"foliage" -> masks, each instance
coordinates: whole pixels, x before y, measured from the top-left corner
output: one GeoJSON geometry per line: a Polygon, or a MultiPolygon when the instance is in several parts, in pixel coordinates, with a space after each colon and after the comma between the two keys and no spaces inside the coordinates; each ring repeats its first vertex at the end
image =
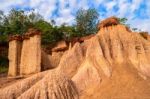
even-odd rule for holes
{"type": "Polygon", "coordinates": [[[97,31],[96,27],[98,20],[98,13],[95,9],[91,8],[93,9],[83,10],[85,9],[80,9],[77,11],[76,18],[76,25],[77,31],[80,33],[77,35],[82,36],[94,33],[97,31]]]}
{"type": "Polygon", "coordinates": [[[130,28],[130,24],[127,24],[128,19],[124,17],[122,18],[118,18],[120,24],[125,25],[130,28]]]}
{"type": "Polygon", "coordinates": [[[95,33],[96,31],[96,27],[98,20],[98,14],[96,10],[94,9],[87,9],[89,10],[80,9],[77,11],[76,20],[76,25],[72,26],[69,26],[65,24],[65,23],[59,26],[56,26],[56,24],[55,20],[52,19],[50,22],[45,21],[42,16],[38,13],[35,13],[34,10],[27,13],[22,10],[18,10],[12,9],[6,16],[1,10],[0,13],[0,42],[6,42],[7,36],[11,34],[23,34],[30,28],[36,28],[42,31],[42,43],[45,44],[54,42],[58,41],[62,39],[71,39],[72,37],[88,35],[88,34],[95,33]]]}
{"type": "Polygon", "coordinates": [[[6,42],[7,40],[7,36],[11,34],[13,35],[14,34],[22,34],[26,32],[28,28],[32,26],[32,23],[30,21],[30,13],[29,16],[25,14],[25,12],[21,10],[17,10],[13,9],[7,14],[9,15],[4,15],[4,14],[1,10],[0,13],[0,33],[1,37],[0,38],[0,43],[1,41],[6,42]]]}
{"type": "Polygon", "coordinates": [[[27,28],[28,24],[26,23],[28,23],[27,16],[23,13],[25,12],[21,10],[19,11],[12,9],[7,16],[6,15],[4,20],[3,21],[3,25],[5,26],[3,26],[5,30],[4,31],[5,34],[21,34],[25,32],[27,28]]]}
{"type": "Polygon", "coordinates": [[[121,24],[125,25],[129,28],[134,31],[139,31],[137,32],[142,31],[140,29],[136,28],[131,28],[130,24],[127,24],[128,19],[123,17],[124,18],[118,18],[120,23],[121,24]]]}
{"type": "Polygon", "coordinates": [[[62,24],[59,29],[62,34],[63,32],[63,39],[68,40],[66,39],[70,39],[79,35],[75,27],[76,26],[68,26],[64,24],[62,24]]]}
{"type": "Polygon", "coordinates": [[[8,65],[8,60],[6,56],[0,56],[0,65],[3,66],[8,65]]]}
{"type": "Polygon", "coordinates": [[[121,24],[125,25],[127,21],[127,18],[118,18],[120,23],[121,24]]]}
{"type": "Polygon", "coordinates": [[[51,24],[43,20],[38,20],[40,21],[35,22],[33,27],[38,29],[42,31],[42,43],[49,43],[53,41],[53,38],[51,33],[50,32],[52,29],[53,28],[51,24]]]}
{"type": "Polygon", "coordinates": [[[3,34],[0,34],[0,43],[6,43],[7,39],[7,35],[3,34]]]}
{"type": "Polygon", "coordinates": [[[42,35],[43,41],[44,44],[51,43],[61,40],[63,38],[63,34],[60,32],[58,27],[56,26],[54,27],[50,30],[44,33],[44,35],[42,35]]]}
{"type": "MultiPolygon", "coordinates": [[[[56,26],[56,23],[54,19],[53,19],[49,22],[45,20],[44,19],[39,13],[35,13],[34,10],[27,12],[26,12],[22,10],[18,10],[12,9],[8,14],[4,14],[4,12],[2,11],[0,11],[0,44],[4,44],[8,41],[7,40],[8,35],[20,34],[21,35],[25,33],[30,28],[34,28],[38,29],[42,31],[42,44],[51,44],[63,39],[64,40],[69,40],[73,38],[74,37],[79,37],[91,34],[97,32],[97,28],[98,19],[99,15],[96,9],[91,8],[86,10],[82,9],[79,9],[76,14],[75,19],[76,23],[75,24],[70,26],[66,24],[65,23],[59,26],[56,26]]],[[[8,61],[7,57],[0,57],[0,66],[8,66],[8,61]]],[[[127,18],[118,18],[120,23],[129,27],[131,26],[128,24],[127,23],[127,18]]],[[[137,28],[133,28],[133,30],[137,30],[137,28]]],[[[145,38],[144,34],[140,34],[145,38]]]]}
{"type": "MultiPolygon", "coordinates": [[[[45,21],[41,15],[37,13],[34,13],[32,10],[29,14],[25,14],[25,12],[21,10],[18,10],[12,9],[9,13],[8,15],[4,15],[4,14],[1,10],[0,13],[0,36],[1,34],[0,38],[0,42],[6,42],[7,40],[7,36],[11,34],[13,35],[14,34],[21,34],[21,35],[25,33],[28,29],[32,27],[32,28],[36,28],[42,31],[43,35],[42,38],[42,42],[51,42],[56,40],[54,39],[62,38],[58,36],[61,36],[56,34],[61,34],[59,33],[58,32],[55,27],[53,29],[53,27],[49,22],[45,21]],[[58,33],[55,33],[53,32],[57,32],[58,33]]],[[[53,22],[54,24],[54,21],[53,22]]]]}

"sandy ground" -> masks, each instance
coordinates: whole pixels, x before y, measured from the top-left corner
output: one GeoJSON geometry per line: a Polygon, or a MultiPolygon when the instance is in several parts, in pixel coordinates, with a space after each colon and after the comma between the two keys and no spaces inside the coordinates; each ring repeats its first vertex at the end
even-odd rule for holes
{"type": "Polygon", "coordinates": [[[98,87],[93,91],[92,92],[93,88],[92,88],[88,90],[84,93],[82,94],[81,99],[150,99],[150,79],[145,80],[141,78],[136,69],[130,64],[124,64],[120,65],[116,64],[112,67],[114,68],[113,71],[112,77],[108,79],[109,78],[104,78],[98,87]]]}
{"type": "Polygon", "coordinates": [[[7,77],[7,73],[0,73],[0,89],[4,88],[14,83],[23,79],[25,78],[9,78],[7,77]]]}

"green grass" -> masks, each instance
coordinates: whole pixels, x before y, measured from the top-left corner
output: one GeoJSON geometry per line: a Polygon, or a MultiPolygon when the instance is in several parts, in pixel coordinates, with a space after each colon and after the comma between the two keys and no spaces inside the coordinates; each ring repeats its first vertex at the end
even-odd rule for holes
{"type": "Polygon", "coordinates": [[[4,73],[8,71],[8,67],[4,66],[0,66],[0,73],[4,73]]]}

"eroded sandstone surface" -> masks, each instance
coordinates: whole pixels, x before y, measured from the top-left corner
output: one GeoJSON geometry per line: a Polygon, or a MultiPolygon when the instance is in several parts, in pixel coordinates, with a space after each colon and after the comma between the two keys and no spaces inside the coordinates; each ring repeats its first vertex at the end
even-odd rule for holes
{"type": "Polygon", "coordinates": [[[64,52],[57,67],[53,69],[48,70],[44,72],[38,73],[30,77],[16,83],[10,86],[0,89],[0,99],[148,99],[150,96],[150,79],[149,81],[150,73],[150,42],[142,37],[139,33],[131,32],[126,26],[118,24],[114,24],[108,23],[110,21],[105,21],[108,25],[101,27],[99,31],[96,35],[89,39],[81,43],[77,43],[71,48],[64,52]]]}

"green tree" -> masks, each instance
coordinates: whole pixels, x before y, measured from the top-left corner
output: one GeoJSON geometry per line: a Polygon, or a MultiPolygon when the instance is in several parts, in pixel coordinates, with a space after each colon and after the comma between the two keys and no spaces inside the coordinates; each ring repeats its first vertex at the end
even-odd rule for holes
{"type": "Polygon", "coordinates": [[[0,23],[1,27],[3,27],[2,31],[1,29],[0,32],[3,32],[5,34],[22,34],[26,32],[29,28],[34,26],[36,22],[40,21],[38,20],[43,20],[42,16],[40,14],[36,13],[33,12],[33,10],[30,14],[26,14],[23,10],[17,10],[13,9],[7,14],[9,15],[2,15],[4,14],[0,13],[0,23]]]}
{"type": "Polygon", "coordinates": [[[49,23],[48,22],[43,20],[38,20],[40,21],[35,22],[33,27],[42,31],[42,43],[45,44],[50,43],[54,41],[53,39],[54,39],[52,32],[53,30],[53,26],[49,23]]]}
{"type": "Polygon", "coordinates": [[[129,23],[128,25],[127,23],[128,19],[124,17],[122,18],[118,18],[120,24],[127,26],[129,28],[131,28],[129,23]]]}
{"type": "Polygon", "coordinates": [[[51,24],[46,21],[42,20],[38,20],[40,21],[35,22],[33,27],[39,29],[43,32],[43,34],[51,30],[53,27],[51,24]]]}
{"type": "Polygon", "coordinates": [[[26,25],[28,21],[27,18],[27,17],[24,12],[23,10],[18,10],[20,11],[13,9],[9,12],[9,13],[4,22],[5,30],[6,33],[19,34],[21,34],[25,32],[27,28],[25,27],[28,25],[26,25]]]}
{"type": "Polygon", "coordinates": [[[140,32],[141,30],[137,28],[133,28],[129,25],[131,24],[127,24],[128,19],[126,18],[118,18],[120,23],[121,24],[125,25],[129,28],[134,31],[136,31],[140,32]]]}
{"type": "Polygon", "coordinates": [[[46,20],[45,22],[43,18],[40,14],[36,13],[35,13],[32,11],[27,14],[22,10],[17,10],[13,9],[7,14],[9,15],[4,15],[4,14],[1,10],[0,13],[0,32],[1,36],[0,37],[0,41],[6,41],[8,35],[10,34],[14,35],[12,34],[24,34],[28,29],[32,27],[37,28],[43,31],[44,32],[49,29],[49,25],[48,27],[46,20]]]}
{"type": "Polygon", "coordinates": [[[56,23],[54,19],[52,19],[51,22],[52,25],[56,25],[56,23]]]}
{"type": "Polygon", "coordinates": [[[96,29],[97,25],[96,27],[98,20],[98,15],[99,15],[97,11],[96,10],[96,9],[91,8],[87,10],[81,9],[79,9],[76,14],[76,25],[77,31],[80,33],[77,35],[82,36],[87,35],[97,32],[97,27],[96,29]]]}
{"type": "Polygon", "coordinates": [[[3,11],[0,10],[0,43],[6,43],[7,41],[7,34],[3,33],[5,32],[4,21],[6,17],[3,12],[3,11]]]}
{"type": "Polygon", "coordinates": [[[118,19],[120,23],[121,24],[126,25],[128,19],[124,17],[122,18],[118,18],[118,19]]]}
{"type": "Polygon", "coordinates": [[[59,28],[61,33],[63,33],[63,39],[67,40],[72,38],[78,36],[78,33],[75,27],[76,26],[69,26],[64,23],[64,24],[61,25],[60,28],[59,28]]]}
{"type": "Polygon", "coordinates": [[[0,10],[0,27],[3,23],[4,15],[3,11],[0,10]]]}
{"type": "Polygon", "coordinates": [[[28,16],[28,18],[31,24],[32,22],[33,24],[41,20],[44,20],[42,16],[38,13],[32,12],[35,10],[31,11],[31,12],[28,16]]]}

